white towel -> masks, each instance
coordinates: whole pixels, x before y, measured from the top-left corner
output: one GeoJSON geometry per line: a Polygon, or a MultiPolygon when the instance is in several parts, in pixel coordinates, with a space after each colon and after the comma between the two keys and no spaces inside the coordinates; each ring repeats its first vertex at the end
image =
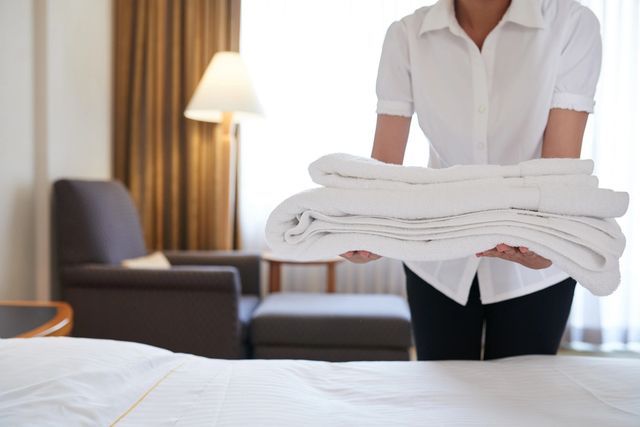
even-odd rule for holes
{"type": "Polygon", "coordinates": [[[549,259],[597,296],[610,294],[619,284],[619,259],[625,247],[624,235],[613,218],[624,214],[628,205],[628,194],[594,187],[592,182],[552,184],[554,177],[581,176],[588,177],[593,165],[592,161],[569,159],[541,159],[512,166],[458,166],[439,170],[417,167],[408,168],[351,156],[336,155],[323,157],[309,166],[315,181],[347,187],[323,187],[310,189],[289,197],[277,206],[267,220],[266,237],[268,245],[277,253],[297,260],[306,260],[333,256],[354,249],[365,249],[386,257],[409,261],[454,259],[472,255],[501,243],[517,246],[525,246],[549,259]],[[341,173],[318,173],[321,164],[324,171],[341,169],[341,173]],[[527,181],[527,177],[546,177],[542,182],[527,181]],[[330,158],[336,160],[337,167],[331,168],[330,158]]]}
{"type": "Polygon", "coordinates": [[[592,186],[597,187],[597,178],[591,175],[594,167],[593,160],[564,158],[552,159],[536,159],[522,162],[515,165],[460,165],[439,169],[385,163],[372,158],[366,158],[343,153],[334,153],[320,157],[309,165],[308,170],[313,181],[323,186],[343,188],[400,188],[405,189],[416,185],[478,180],[483,179],[502,180],[512,178],[525,178],[519,182],[530,183],[562,183],[592,186]]]}

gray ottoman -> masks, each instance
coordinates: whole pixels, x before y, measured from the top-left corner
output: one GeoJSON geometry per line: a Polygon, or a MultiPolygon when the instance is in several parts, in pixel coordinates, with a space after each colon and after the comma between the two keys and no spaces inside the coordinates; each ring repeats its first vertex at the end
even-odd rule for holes
{"type": "Polygon", "coordinates": [[[395,295],[373,294],[272,293],[266,297],[253,313],[250,329],[255,359],[303,359],[333,361],[380,360],[409,360],[409,349],[412,344],[409,306],[404,299],[395,295]]]}

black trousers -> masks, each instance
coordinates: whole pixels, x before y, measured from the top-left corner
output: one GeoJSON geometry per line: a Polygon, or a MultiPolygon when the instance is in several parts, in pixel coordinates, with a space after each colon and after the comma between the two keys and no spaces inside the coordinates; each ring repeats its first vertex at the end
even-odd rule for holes
{"type": "Polygon", "coordinates": [[[570,278],[534,293],[495,303],[481,304],[477,275],[474,279],[467,304],[463,306],[443,294],[418,276],[403,263],[406,279],[407,294],[411,313],[414,338],[418,360],[433,360],[456,359],[481,360],[483,324],[485,331],[483,360],[529,354],[556,354],[566,326],[573,298],[576,281],[570,278]]]}

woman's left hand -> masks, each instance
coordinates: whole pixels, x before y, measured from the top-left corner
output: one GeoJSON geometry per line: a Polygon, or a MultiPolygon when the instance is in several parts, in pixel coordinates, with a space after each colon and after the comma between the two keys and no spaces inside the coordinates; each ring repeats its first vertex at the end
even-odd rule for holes
{"type": "Polygon", "coordinates": [[[493,248],[476,254],[477,257],[486,256],[491,257],[495,257],[518,263],[532,269],[543,269],[549,267],[552,263],[551,261],[522,246],[518,247],[513,247],[502,243],[493,248]]]}

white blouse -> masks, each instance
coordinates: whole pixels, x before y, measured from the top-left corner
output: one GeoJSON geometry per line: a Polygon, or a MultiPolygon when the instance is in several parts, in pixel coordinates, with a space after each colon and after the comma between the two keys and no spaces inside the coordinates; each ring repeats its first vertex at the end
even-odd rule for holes
{"type": "MultiPolygon", "coordinates": [[[[415,111],[420,126],[430,143],[429,167],[439,168],[460,164],[509,164],[540,157],[543,135],[551,107],[593,112],[595,90],[601,63],[601,41],[598,19],[589,9],[572,0],[513,0],[502,19],[486,38],[481,51],[460,26],[455,17],[453,0],[440,0],[435,5],[423,7],[389,25],[383,44],[376,85],[377,113],[411,117],[415,111]]],[[[487,304],[529,294],[566,279],[568,275],[553,265],[547,269],[533,270],[516,263],[496,258],[478,258],[474,255],[466,258],[437,262],[405,262],[409,268],[440,291],[462,305],[466,304],[473,278],[477,271],[482,302],[487,304]]]]}

